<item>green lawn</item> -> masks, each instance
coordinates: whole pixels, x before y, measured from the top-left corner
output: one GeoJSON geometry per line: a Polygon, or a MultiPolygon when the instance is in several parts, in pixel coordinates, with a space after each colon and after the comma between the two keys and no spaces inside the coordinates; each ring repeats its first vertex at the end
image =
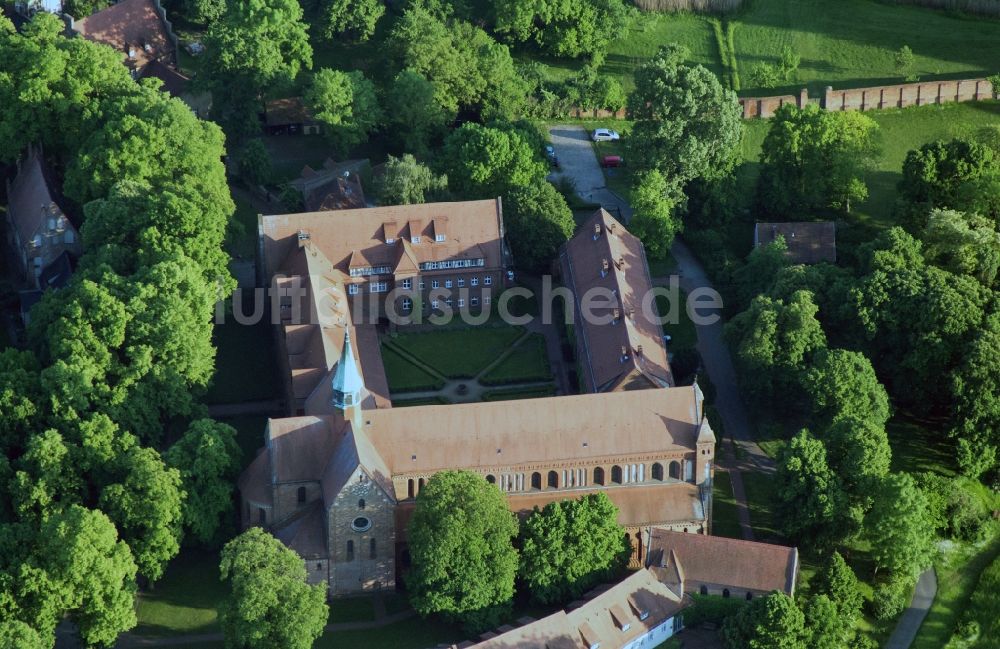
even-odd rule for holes
{"type": "Polygon", "coordinates": [[[204,399],[208,404],[233,403],[278,398],[281,392],[279,371],[276,360],[271,325],[266,317],[256,324],[246,325],[238,323],[231,314],[227,314],[224,324],[216,325],[213,338],[217,348],[216,371],[212,384],[204,399]]]}
{"type": "Polygon", "coordinates": [[[1000,599],[997,595],[1000,590],[1000,559],[994,551],[994,557],[988,568],[982,573],[975,591],[971,598],[969,609],[980,626],[980,634],[978,640],[972,645],[972,649],[1000,649],[1000,599]]]}
{"type": "Polygon", "coordinates": [[[150,590],[140,592],[136,599],[138,626],[134,632],[138,634],[158,636],[197,633],[208,633],[218,631],[216,607],[225,594],[225,590],[219,579],[218,554],[191,549],[186,549],[170,562],[162,579],[150,590]]]}
{"type": "MultiPolygon", "coordinates": [[[[912,645],[911,649],[938,649],[946,645],[953,632],[958,621],[967,610],[975,611],[984,631],[984,635],[988,634],[988,621],[1000,619],[1000,600],[997,596],[1000,588],[1000,536],[978,547],[958,544],[941,556],[935,564],[938,581],[938,592],[933,604],[912,645]]],[[[999,647],[997,634],[1000,634],[1000,626],[992,630],[994,637],[994,644],[980,642],[974,647],[999,647]]]]}
{"type": "Polygon", "coordinates": [[[481,377],[480,382],[485,385],[497,385],[548,380],[553,377],[547,354],[545,339],[543,335],[535,333],[528,336],[519,343],[504,360],[494,367],[481,377]]]}
{"type": "Polygon", "coordinates": [[[503,326],[480,326],[413,333],[402,333],[391,339],[392,343],[433,368],[448,378],[473,378],[491,362],[500,356],[524,331],[521,327],[503,326]]]}
{"type": "Polygon", "coordinates": [[[393,408],[432,405],[446,405],[451,402],[443,397],[430,397],[428,398],[398,399],[392,399],[392,404],[393,408]]]}
{"type": "Polygon", "coordinates": [[[382,347],[382,357],[390,392],[402,392],[440,389],[444,385],[443,381],[427,372],[402,355],[394,345],[384,343],[382,347]]]}
{"type": "Polygon", "coordinates": [[[741,474],[748,502],[751,525],[753,529],[757,540],[767,542],[781,542],[782,536],[778,530],[774,512],[774,504],[777,486],[773,475],[755,472],[743,471],[741,474]]]}
{"type": "Polygon", "coordinates": [[[232,257],[240,256],[246,258],[253,259],[256,253],[257,239],[258,211],[248,202],[241,197],[233,196],[236,207],[236,210],[230,224],[226,237],[226,249],[232,257]]]}
{"type": "Polygon", "coordinates": [[[805,84],[813,94],[819,94],[827,84],[842,88],[901,82],[904,75],[896,68],[894,55],[904,44],[911,48],[916,58],[911,71],[923,80],[980,76],[997,70],[996,39],[1000,22],[983,18],[961,18],[928,9],[879,3],[872,0],[755,0],[735,16],[735,47],[744,94],[795,92],[805,84]],[[769,89],[750,88],[748,74],[755,63],[776,63],[782,48],[789,46],[802,57],[797,76],[783,88],[769,89]]]}
{"type": "Polygon", "coordinates": [[[375,617],[374,600],[370,597],[354,597],[350,598],[338,598],[330,602],[330,608],[329,623],[335,623],[359,622],[366,621],[373,621],[375,617]]]}
{"type": "Polygon", "coordinates": [[[947,439],[941,427],[915,419],[902,412],[897,412],[895,416],[889,421],[886,428],[892,452],[892,470],[909,472],[917,475],[928,472],[933,472],[948,477],[954,477],[957,473],[954,457],[954,445],[951,440],[947,439]]]}
{"type": "Polygon", "coordinates": [[[713,510],[712,531],[713,535],[739,539],[743,538],[738,519],[738,511],[732,489],[729,472],[717,470],[714,477],[712,506],[713,510]]]}

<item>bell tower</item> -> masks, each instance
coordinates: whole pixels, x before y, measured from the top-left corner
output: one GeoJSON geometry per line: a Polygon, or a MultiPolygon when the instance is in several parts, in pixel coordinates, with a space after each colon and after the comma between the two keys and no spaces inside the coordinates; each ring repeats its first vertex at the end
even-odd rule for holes
{"type": "Polygon", "coordinates": [[[360,420],[361,404],[365,387],[352,350],[349,328],[345,328],[345,334],[341,357],[337,365],[332,381],[332,405],[343,411],[345,418],[356,424],[360,420]]]}

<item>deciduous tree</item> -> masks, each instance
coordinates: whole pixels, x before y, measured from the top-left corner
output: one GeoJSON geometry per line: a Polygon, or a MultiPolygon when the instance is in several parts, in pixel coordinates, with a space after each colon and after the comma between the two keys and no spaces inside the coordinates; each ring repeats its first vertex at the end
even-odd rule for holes
{"type": "Polygon", "coordinates": [[[385,12],[385,4],[380,0],[328,0],[321,9],[321,23],[323,36],[330,39],[346,34],[360,41],[367,41],[374,33],[377,22],[385,12]]]}
{"type": "Polygon", "coordinates": [[[306,104],[311,108],[317,120],[325,124],[327,134],[337,145],[344,152],[366,140],[370,132],[377,128],[383,120],[382,112],[377,100],[374,85],[358,71],[345,72],[325,68],[317,71],[313,76],[312,83],[305,95],[306,104]]]}
{"type": "Polygon", "coordinates": [[[804,430],[793,438],[780,454],[777,473],[778,492],[777,515],[783,532],[800,544],[815,549],[827,548],[847,535],[850,531],[846,525],[847,520],[846,503],[836,478],[827,463],[826,452],[822,442],[804,430]]]}
{"type": "Polygon", "coordinates": [[[1000,356],[1000,314],[993,314],[987,319],[966,350],[960,364],[952,376],[951,391],[955,398],[954,421],[950,434],[957,443],[959,464],[967,475],[976,477],[996,467],[1000,461],[1000,365],[997,361],[1000,356]]]}
{"type": "Polygon", "coordinates": [[[326,603],[326,584],[309,585],[306,580],[306,569],[302,558],[264,530],[254,526],[228,543],[222,553],[220,565],[221,576],[229,591],[220,608],[220,620],[227,648],[269,649],[276,647],[291,649],[310,649],[322,633],[328,617],[328,607],[326,603]]]}
{"type": "Polygon", "coordinates": [[[207,419],[193,421],[183,436],[169,448],[165,455],[166,463],[180,473],[182,489],[186,492],[183,507],[184,526],[198,542],[207,543],[212,541],[220,527],[222,515],[231,510],[234,474],[239,467],[240,449],[236,442],[236,431],[231,426],[207,419]]]}
{"type": "Polygon", "coordinates": [[[835,605],[841,618],[847,626],[851,626],[861,613],[861,607],[864,600],[855,573],[838,552],[832,552],[809,585],[813,593],[826,595],[835,605]]]}
{"type": "Polygon", "coordinates": [[[463,623],[470,628],[487,628],[495,624],[513,598],[518,555],[511,542],[519,530],[516,520],[509,510],[504,495],[479,475],[461,471],[444,471],[434,475],[419,494],[409,530],[410,550],[413,566],[407,578],[411,603],[420,615],[440,614],[463,623]]]}
{"type": "Polygon", "coordinates": [[[537,181],[529,185],[513,188],[505,195],[504,210],[508,241],[518,266],[535,271],[544,272],[556,257],[559,249],[573,233],[576,223],[564,198],[548,181],[537,181]]]}
{"type": "Polygon", "coordinates": [[[775,592],[765,597],[755,598],[735,615],[727,619],[723,628],[723,637],[728,649],[806,649],[808,636],[805,625],[805,617],[791,598],[781,592],[775,592]]]}
{"type": "Polygon", "coordinates": [[[384,166],[384,173],[376,180],[376,192],[382,205],[416,204],[443,198],[448,189],[448,178],[444,175],[437,175],[428,167],[420,163],[410,154],[405,154],[400,158],[389,155],[384,166]]]}
{"type": "Polygon", "coordinates": [[[454,112],[447,111],[437,102],[435,85],[418,72],[411,70],[404,70],[397,75],[387,92],[385,101],[387,119],[396,135],[403,143],[408,152],[418,154],[426,152],[432,139],[443,131],[444,126],[454,118],[454,112]]]}
{"type": "Polygon", "coordinates": [[[617,522],[618,510],[603,492],[575,499],[551,503],[540,510],[536,508],[523,524],[519,573],[530,591],[532,598],[544,604],[561,603],[581,596],[596,584],[609,580],[626,565],[631,548],[626,539],[625,530],[617,522]]]}
{"type": "Polygon", "coordinates": [[[442,159],[443,168],[447,172],[450,188],[466,198],[491,198],[505,194],[512,188],[529,186],[544,181],[547,171],[546,165],[540,158],[540,153],[533,150],[527,141],[516,130],[488,127],[473,123],[467,123],[446,138],[442,159]]]}
{"type": "Polygon", "coordinates": [[[775,112],[763,144],[761,156],[762,168],[758,184],[758,205],[767,213],[783,216],[805,210],[838,209],[850,212],[851,203],[867,198],[867,188],[863,180],[864,173],[875,164],[879,150],[877,139],[878,125],[871,117],[858,112],[827,112],[812,103],[801,109],[792,104],[785,104],[775,112]]]}
{"type": "Polygon", "coordinates": [[[635,75],[635,88],[628,97],[627,106],[629,115],[635,122],[626,145],[629,162],[640,169],[658,169],[678,190],[694,178],[715,179],[727,175],[733,167],[736,152],[742,137],[741,111],[734,92],[722,88],[717,77],[700,65],[690,66],[683,64],[689,53],[682,46],[670,45],[661,48],[657,55],[637,69],[635,75]]]}
{"type": "Polygon", "coordinates": [[[646,249],[652,258],[663,258],[667,255],[675,237],[682,230],[683,225],[675,211],[679,202],[676,188],[670,186],[666,178],[656,169],[639,173],[631,194],[631,204],[633,215],[629,223],[630,231],[642,241],[646,249]]]}
{"type": "Polygon", "coordinates": [[[823,423],[827,425],[840,418],[852,418],[870,422],[876,427],[884,427],[890,416],[889,396],[879,381],[869,359],[859,352],[837,349],[819,351],[812,367],[808,369],[805,378],[805,386],[813,401],[815,412],[820,416],[823,423]]]}
{"type": "Polygon", "coordinates": [[[500,0],[495,3],[496,19],[496,30],[517,42],[534,41],[544,52],[561,57],[577,57],[583,55],[602,57],[612,39],[618,37],[628,18],[628,12],[622,0],[582,0],[578,2],[566,3],[555,0],[500,0]]]}
{"type": "Polygon", "coordinates": [[[915,578],[918,573],[929,565],[933,555],[934,527],[929,515],[927,498],[909,474],[897,473],[886,476],[875,494],[874,505],[865,518],[864,525],[865,534],[871,544],[871,554],[877,568],[889,570],[896,577],[915,578]]]}

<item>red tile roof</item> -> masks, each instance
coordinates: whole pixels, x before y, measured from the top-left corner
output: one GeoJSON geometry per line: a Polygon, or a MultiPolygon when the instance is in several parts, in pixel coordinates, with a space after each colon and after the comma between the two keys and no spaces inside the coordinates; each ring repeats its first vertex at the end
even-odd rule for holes
{"type": "Polygon", "coordinates": [[[136,70],[141,70],[152,61],[158,60],[174,64],[176,39],[157,0],[124,0],[74,23],[74,29],[86,39],[111,46],[125,57],[127,65],[136,70]]]}

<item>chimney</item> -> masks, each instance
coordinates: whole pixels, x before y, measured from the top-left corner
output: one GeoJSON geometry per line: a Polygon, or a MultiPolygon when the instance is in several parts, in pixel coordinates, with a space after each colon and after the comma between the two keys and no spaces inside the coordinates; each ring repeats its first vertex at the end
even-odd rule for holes
{"type": "Polygon", "coordinates": [[[297,233],[298,247],[303,248],[307,245],[310,239],[310,233],[304,230],[299,230],[297,233]]]}
{"type": "Polygon", "coordinates": [[[618,308],[614,308],[612,314],[613,312],[613,322],[616,323],[620,320],[620,309],[618,308]]]}
{"type": "Polygon", "coordinates": [[[595,223],[594,228],[594,232],[593,239],[596,240],[600,237],[601,233],[601,227],[600,223],[595,223]]]}
{"type": "Polygon", "coordinates": [[[643,352],[643,348],[641,344],[639,345],[638,345],[636,349],[636,353],[638,356],[642,356],[643,352]]]}
{"type": "Polygon", "coordinates": [[[602,277],[606,276],[607,273],[609,269],[609,262],[607,258],[603,258],[602,261],[602,266],[601,275],[602,277]]]}
{"type": "Polygon", "coordinates": [[[628,351],[627,347],[623,345],[622,347],[621,345],[621,355],[620,362],[624,363],[624,362],[628,360],[628,351]]]}

